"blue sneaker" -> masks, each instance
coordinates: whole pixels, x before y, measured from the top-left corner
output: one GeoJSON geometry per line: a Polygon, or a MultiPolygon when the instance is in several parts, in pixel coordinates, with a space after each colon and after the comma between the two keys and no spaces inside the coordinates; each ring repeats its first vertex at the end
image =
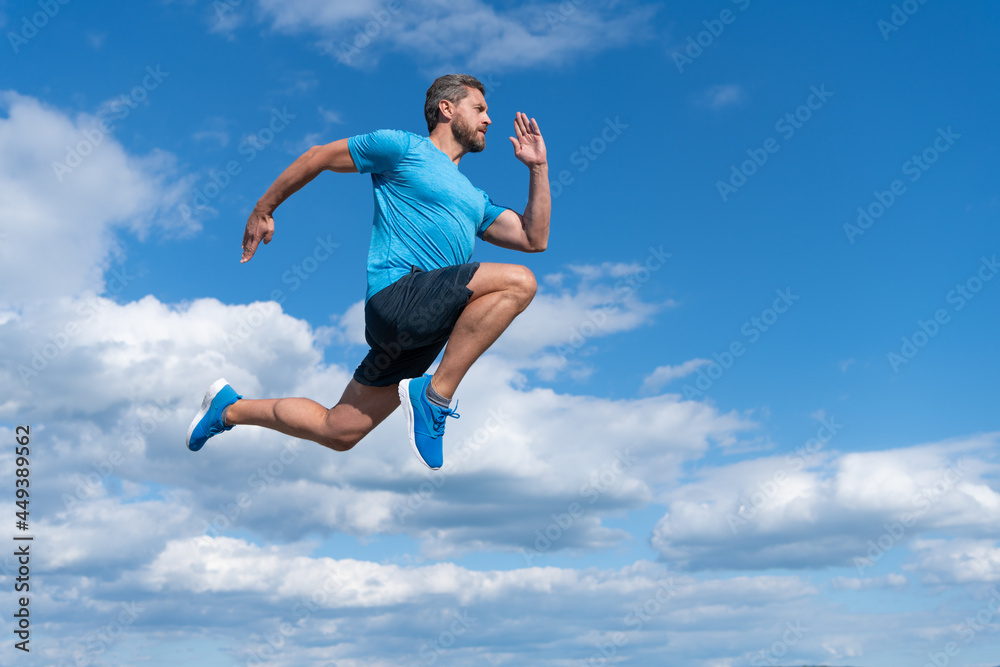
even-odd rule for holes
{"type": "Polygon", "coordinates": [[[433,470],[440,469],[443,464],[443,438],[446,417],[460,417],[455,410],[438,406],[430,402],[426,396],[426,390],[432,376],[425,373],[422,377],[401,381],[398,389],[401,403],[406,418],[409,441],[414,451],[423,463],[433,470]]]}
{"type": "Polygon", "coordinates": [[[224,424],[222,420],[222,414],[224,409],[243,397],[235,392],[225,379],[219,379],[211,385],[204,397],[201,408],[190,425],[188,431],[186,442],[187,447],[192,451],[199,451],[210,437],[233,428],[224,424]]]}

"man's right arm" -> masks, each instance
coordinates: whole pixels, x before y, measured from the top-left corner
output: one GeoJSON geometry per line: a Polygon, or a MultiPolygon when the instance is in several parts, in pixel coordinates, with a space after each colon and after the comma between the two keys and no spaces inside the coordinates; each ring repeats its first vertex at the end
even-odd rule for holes
{"type": "Polygon", "coordinates": [[[312,180],[325,169],[340,173],[354,173],[358,171],[348,148],[348,139],[345,138],[325,145],[312,147],[297,159],[276,179],[257,203],[247,222],[243,242],[241,264],[251,259],[260,243],[269,244],[274,232],[273,211],[285,200],[312,180]]]}

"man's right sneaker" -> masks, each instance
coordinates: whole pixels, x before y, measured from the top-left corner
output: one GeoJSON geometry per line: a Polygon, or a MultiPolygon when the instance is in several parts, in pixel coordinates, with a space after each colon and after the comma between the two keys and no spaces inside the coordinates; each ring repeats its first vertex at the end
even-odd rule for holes
{"type": "Polygon", "coordinates": [[[446,417],[460,417],[455,410],[438,406],[430,402],[426,396],[426,390],[432,376],[425,373],[422,377],[400,381],[398,388],[401,405],[406,418],[409,441],[418,458],[432,470],[440,469],[443,464],[443,438],[446,417]]]}
{"type": "Polygon", "coordinates": [[[204,397],[201,408],[189,426],[186,441],[187,447],[192,451],[199,451],[210,437],[232,429],[234,426],[226,426],[223,422],[223,410],[243,397],[235,392],[225,379],[220,379],[211,385],[204,397]]]}

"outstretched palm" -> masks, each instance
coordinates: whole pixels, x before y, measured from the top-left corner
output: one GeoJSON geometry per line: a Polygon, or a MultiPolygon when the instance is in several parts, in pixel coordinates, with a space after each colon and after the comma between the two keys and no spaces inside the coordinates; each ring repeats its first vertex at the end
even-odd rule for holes
{"type": "Polygon", "coordinates": [[[534,119],[529,119],[526,114],[518,111],[514,123],[516,137],[510,137],[517,158],[529,167],[545,164],[547,159],[544,141],[537,123],[534,119]]]}

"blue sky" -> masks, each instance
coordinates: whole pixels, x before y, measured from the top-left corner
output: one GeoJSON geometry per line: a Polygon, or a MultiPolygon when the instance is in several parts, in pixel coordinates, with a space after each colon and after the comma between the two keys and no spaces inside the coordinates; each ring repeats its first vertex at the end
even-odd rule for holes
{"type": "MultiPolygon", "coordinates": [[[[998,8],[991,3],[879,2],[778,6],[753,0],[659,3],[570,0],[564,3],[274,0],[78,3],[0,1],[0,204],[0,437],[12,444],[16,426],[31,425],[32,653],[16,651],[10,613],[4,613],[1,664],[47,665],[682,665],[995,666],[1000,577],[996,314],[1000,305],[996,104],[998,8]],[[247,215],[274,178],[307,147],[384,127],[426,133],[421,107],[430,81],[447,72],[469,72],[485,82],[493,124],[483,153],[464,157],[461,170],[502,205],[524,209],[528,175],[507,141],[517,110],[536,118],[546,139],[554,199],[549,249],[526,256],[479,243],[474,259],[527,264],[541,286],[533,304],[475,366],[458,392],[463,418],[449,425],[443,472],[429,475],[406,447],[402,416],[395,414],[348,454],[252,428],[235,429],[194,456],[181,443],[205,387],[222,375],[248,397],[306,395],[332,406],[364,353],[362,304],[372,205],[368,176],[325,173],[277,209],[275,239],[244,266],[237,253],[247,215]]],[[[11,444],[0,455],[12,502],[16,463],[11,444]]],[[[10,556],[2,569],[5,609],[15,607],[10,556]]]]}

